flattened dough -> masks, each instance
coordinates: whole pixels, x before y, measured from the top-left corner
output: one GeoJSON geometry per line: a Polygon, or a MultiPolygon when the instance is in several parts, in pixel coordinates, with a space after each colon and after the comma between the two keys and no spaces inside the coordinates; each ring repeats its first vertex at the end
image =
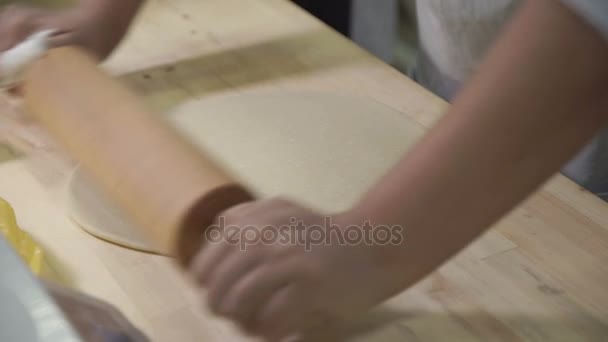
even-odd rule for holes
{"type": "MultiPolygon", "coordinates": [[[[351,206],[400,159],[413,143],[423,135],[422,127],[401,113],[374,101],[319,93],[259,93],[255,94],[225,96],[188,102],[176,108],[168,118],[191,141],[260,197],[284,196],[326,213],[338,212],[351,206]]],[[[131,248],[147,251],[156,251],[137,230],[132,227],[117,208],[111,205],[91,187],[83,174],[76,170],[69,188],[68,210],[71,216],[83,229],[100,238],[131,248]]]]}

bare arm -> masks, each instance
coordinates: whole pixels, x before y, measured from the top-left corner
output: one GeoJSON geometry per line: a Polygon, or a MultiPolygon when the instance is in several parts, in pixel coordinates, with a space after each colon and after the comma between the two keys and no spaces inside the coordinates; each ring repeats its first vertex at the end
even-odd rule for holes
{"type": "Polygon", "coordinates": [[[20,42],[35,32],[46,29],[53,29],[58,30],[49,43],[53,46],[72,45],[79,45],[102,57],[109,55],[125,35],[143,0],[81,0],[72,7],[59,10],[51,10],[33,7],[14,5],[3,8],[0,14],[0,51],[6,50],[20,42]]]}
{"type": "MultiPolygon", "coordinates": [[[[190,266],[192,277],[208,290],[209,306],[214,312],[234,320],[249,332],[276,340],[313,329],[318,330],[319,324],[362,312],[417,282],[459,251],[536,189],[587,142],[608,118],[608,43],[582,20],[556,0],[527,0],[476,76],[456,101],[450,111],[413,151],[368,194],[357,207],[333,218],[338,226],[345,227],[371,220],[373,224],[399,225],[405,228],[403,246],[389,246],[367,243],[347,244],[331,241],[309,251],[297,244],[286,242],[256,243],[244,252],[234,243],[205,244],[190,266]]],[[[271,199],[235,207],[221,214],[226,227],[257,227],[261,237],[267,227],[283,227],[296,218],[307,225],[324,224],[322,216],[290,201],[271,199]]]]}
{"type": "Polygon", "coordinates": [[[574,155],[598,130],[608,117],[608,44],[596,31],[558,1],[548,0],[529,0],[524,5],[474,78],[458,98],[449,112],[418,146],[377,186],[353,212],[359,217],[372,218],[377,222],[403,225],[405,229],[405,246],[394,250],[399,261],[408,260],[402,285],[409,286],[433,270],[460,250],[536,189],[574,155]]]}

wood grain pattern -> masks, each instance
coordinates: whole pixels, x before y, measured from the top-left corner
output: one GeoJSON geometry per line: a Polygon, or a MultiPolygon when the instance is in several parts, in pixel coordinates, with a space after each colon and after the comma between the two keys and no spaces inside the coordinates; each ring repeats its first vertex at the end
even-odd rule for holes
{"type": "MultiPolygon", "coordinates": [[[[398,296],[376,311],[325,334],[328,341],[596,341],[608,340],[608,268],[608,210],[605,204],[563,177],[558,176],[461,254],[411,290],[398,296]]],[[[437,120],[447,105],[395,71],[371,57],[285,0],[151,0],[123,47],[105,66],[145,94],[146,101],[158,111],[163,111],[191,98],[228,93],[278,89],[323,91],[371,98],[393,107],[427,127],[437,120]]],[[[61,203],[67,173],[50,172],[26,160],[0,163],[0,180],[0,195],[13,204],[23,226],[47,246],[63,266],[66,281],[88,293],[101,297],[120,307],[133,322],[156,341],[248,341],[229,324],[207,314],[195,291],[167,259],[123,249],[92,238],[72,224],[63,213],[61,203]]]]}

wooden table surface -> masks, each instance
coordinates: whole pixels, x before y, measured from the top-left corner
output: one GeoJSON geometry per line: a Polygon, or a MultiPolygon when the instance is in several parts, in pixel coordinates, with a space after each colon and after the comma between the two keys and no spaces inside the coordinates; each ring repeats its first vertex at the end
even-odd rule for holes
{"type": "MultiPolygon", "coordinates": [[[[540,191],[461,254],[413,289],[395,298],[378,310],[329,334],[331,341],[608,341],[608,209],[605,204],[563,177],[557,176],[540,191]]],[[[446,108],[446,104],[394,70],[378,61],[284,0],[151,0],[127,41],[107,64],[108,68],[141,91],[148,100],[160,113],[190,98],[266,89],[315,90],[372,98],[396,109],[429,128],[446,108]]],[[[0,146],[0,196],[13,203],[22,226],[43,243],[56,261],[66,282],[86,292],[115,304],[154,341],[247,341],[230,324],[213,317],[203,310],[203,301],[167,259],[133,251],[105,243],[83,232],[66,217],[63,205],[65,186],[70,168],[52,152],[38,153],[32,158],[16,158],[9,148],[0,146]]]]}

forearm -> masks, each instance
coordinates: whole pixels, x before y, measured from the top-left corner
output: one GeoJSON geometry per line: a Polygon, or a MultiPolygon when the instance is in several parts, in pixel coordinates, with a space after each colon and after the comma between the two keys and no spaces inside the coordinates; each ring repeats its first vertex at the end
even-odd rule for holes
{"type": "Polygon", "coordinates": [[[144,0],[80,0],[81,5],[93,8],[104,11],[110,10],[114,12],[114,14],[127,13],[135,13],[144,2],[144,0]]]}
{"type": "Polygon", "coordinates": [[[402,225],[405,229],[405,245],[391,251],[406,265],[403,269],[403,285],[408,286],[433,270],[465,246],[536,189],[565,163],[587,142],[606,120],[608,112],[608,44],[584,22],[555,0],[529,0],[522,8],[478,72],[442,120],[409,155],[370,192],[355,211],[359,216],[376,222],[402,225]]]}
{"type": "Polygon", "coordinates": [[[87,18],[91,21],[89,24],[95,31],[89,32],[89,38],[85,38],[82,43],[93,52],[98,54],[100,58],[104,58],[115,49],[117,45],[126,35],[134,19],[145,0],[81,0],[80,6],[78,7],[77,11],[81,12],[82,17],[87,18]],[[89,39],[91,36],[100,38],[102,39],[89,39]]]}
{"type": "Polygon", "coordinates": [[[145,0],[81,0],[81,6],[83,10],[96,12],[100,14],[114,17],[117,24],[123,28],[126,29],[141,7],[145,0]]]}

